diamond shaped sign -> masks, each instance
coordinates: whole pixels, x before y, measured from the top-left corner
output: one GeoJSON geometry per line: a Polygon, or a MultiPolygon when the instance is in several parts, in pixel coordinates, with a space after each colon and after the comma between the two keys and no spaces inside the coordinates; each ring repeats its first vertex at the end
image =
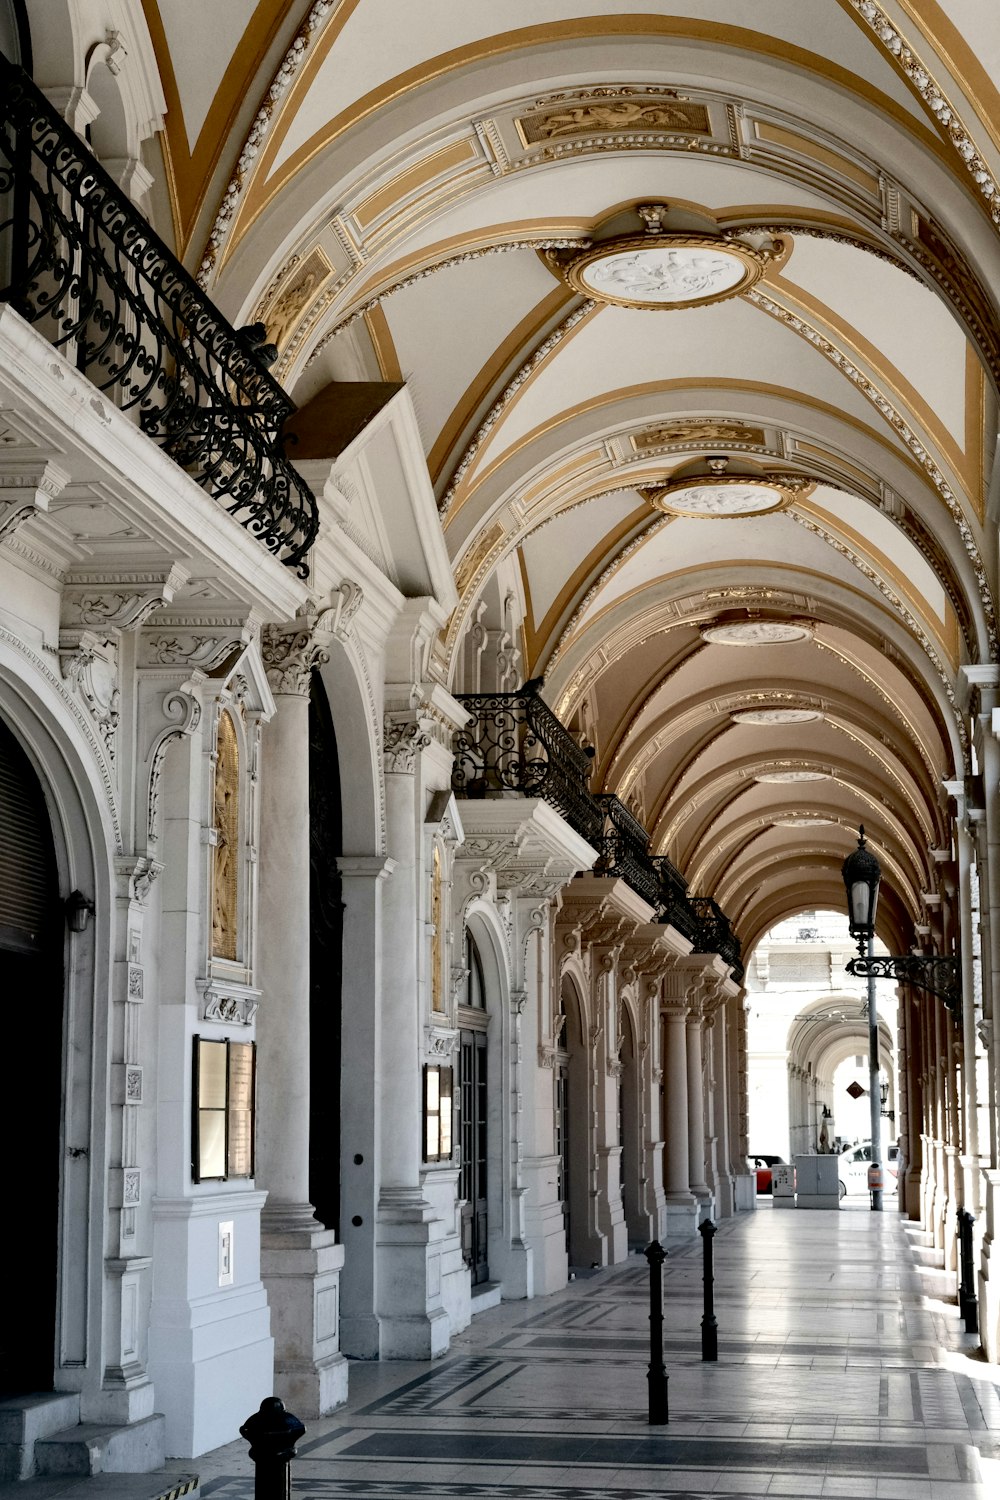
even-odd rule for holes
{"type": "Polygon", "coordinates": [[[865,1095],[867,1092],[860,1084],[854,1081],[847,1087],[846,1091],[855,1100],[865,1095]]]}

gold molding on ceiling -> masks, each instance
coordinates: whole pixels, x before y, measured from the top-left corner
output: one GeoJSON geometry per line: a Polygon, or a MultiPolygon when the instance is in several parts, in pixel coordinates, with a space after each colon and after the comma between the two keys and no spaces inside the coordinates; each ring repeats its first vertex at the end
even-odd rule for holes
{"type": "Polygon", "coordinates": [[[785,61],[808,75],[817,75],[875,107],[941,157],[953,171],[952,154],[945,150],[936,132],[922,128],[917,120],[887,95],[847,69],[799,46],[746,28],[666,16],[642,15],[617,17],[576,18],[571,22],[545,23],[499,34],[430,58],[370,91],[323,125],[272,174],[269,169],[297,111],[301,97],[333,42],[329,25],[322,30],[293,77],[272,123],[265,131],[243,176],[234,176],[208,242],[206,278],[217,259],[220,271],[250,226],[286,184],[337,137],[385,105],[452,72],[468,68],[485,59],[542,47],[552,42],[639,35],[709,41],[736,53],[743,51],[785,61]]]}

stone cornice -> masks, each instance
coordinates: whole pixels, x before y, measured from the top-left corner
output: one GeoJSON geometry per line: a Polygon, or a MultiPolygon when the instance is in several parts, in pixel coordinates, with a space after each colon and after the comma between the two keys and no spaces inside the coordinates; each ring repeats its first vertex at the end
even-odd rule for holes
{"type": "Polygon", "coordinates": [[[515,798],[477,800],[461,799],[457,803],[465,835],[461,858],[475,858],[482,868],[495,873],[498,895],[519,891],[551,896],[568,885],[579,870],[590,868],[597,854],[546,802],[539,799],[515,798]]]}

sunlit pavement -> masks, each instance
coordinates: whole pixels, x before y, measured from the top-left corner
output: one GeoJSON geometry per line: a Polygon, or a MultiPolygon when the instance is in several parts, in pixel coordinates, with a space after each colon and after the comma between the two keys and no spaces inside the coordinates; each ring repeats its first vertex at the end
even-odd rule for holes
{"type": "MultiPolygon", "coordinates": [[[[976,1339],[964,1333],[953,1298],[954,1278],[926,1265],[917,1230],[892,1211],[873,1215],[866,1196],[851,1195],[838,1211],[777,1210],[765,1198],[757,1213],[722,1222],[714,1239],[719,1362],[701,1362],[702,1242],[671,1251],[664,1270],[664,1352],[669,1381],[669,1425],[647,1424],[648,1266],[640,1254],[617,1268],[580,1275],[566,1291],[549,1298],[503,1305],[479,1316],[435,1364],[352,1364],[350,1405],[309,1428],[292,1466],[293,1494],[305,1497],[481,1497],[485,1500],[638,1500],[656,1496],[852,1496],[939,1500],[1000,1496],[1000,1371],[975,1357],[976,1339]]],[[[203,1496],[251,1500],[254,1488],[245,1444],[240,1443],[177,1468],[200,1469],[203,1496]]]]}

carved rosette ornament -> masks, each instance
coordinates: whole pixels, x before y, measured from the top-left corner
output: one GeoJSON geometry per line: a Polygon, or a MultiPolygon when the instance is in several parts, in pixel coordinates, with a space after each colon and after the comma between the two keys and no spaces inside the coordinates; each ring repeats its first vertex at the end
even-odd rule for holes
{"type": "Polygon", "coordinates": [[[269,684],[273,693],[279,695],[309,696],[312,670],[325,664],[329,659],[328,645],[331,633],[309,617],[295,620],[290,626],[264,625],[261,635],[261,654],[269,684]]]}

